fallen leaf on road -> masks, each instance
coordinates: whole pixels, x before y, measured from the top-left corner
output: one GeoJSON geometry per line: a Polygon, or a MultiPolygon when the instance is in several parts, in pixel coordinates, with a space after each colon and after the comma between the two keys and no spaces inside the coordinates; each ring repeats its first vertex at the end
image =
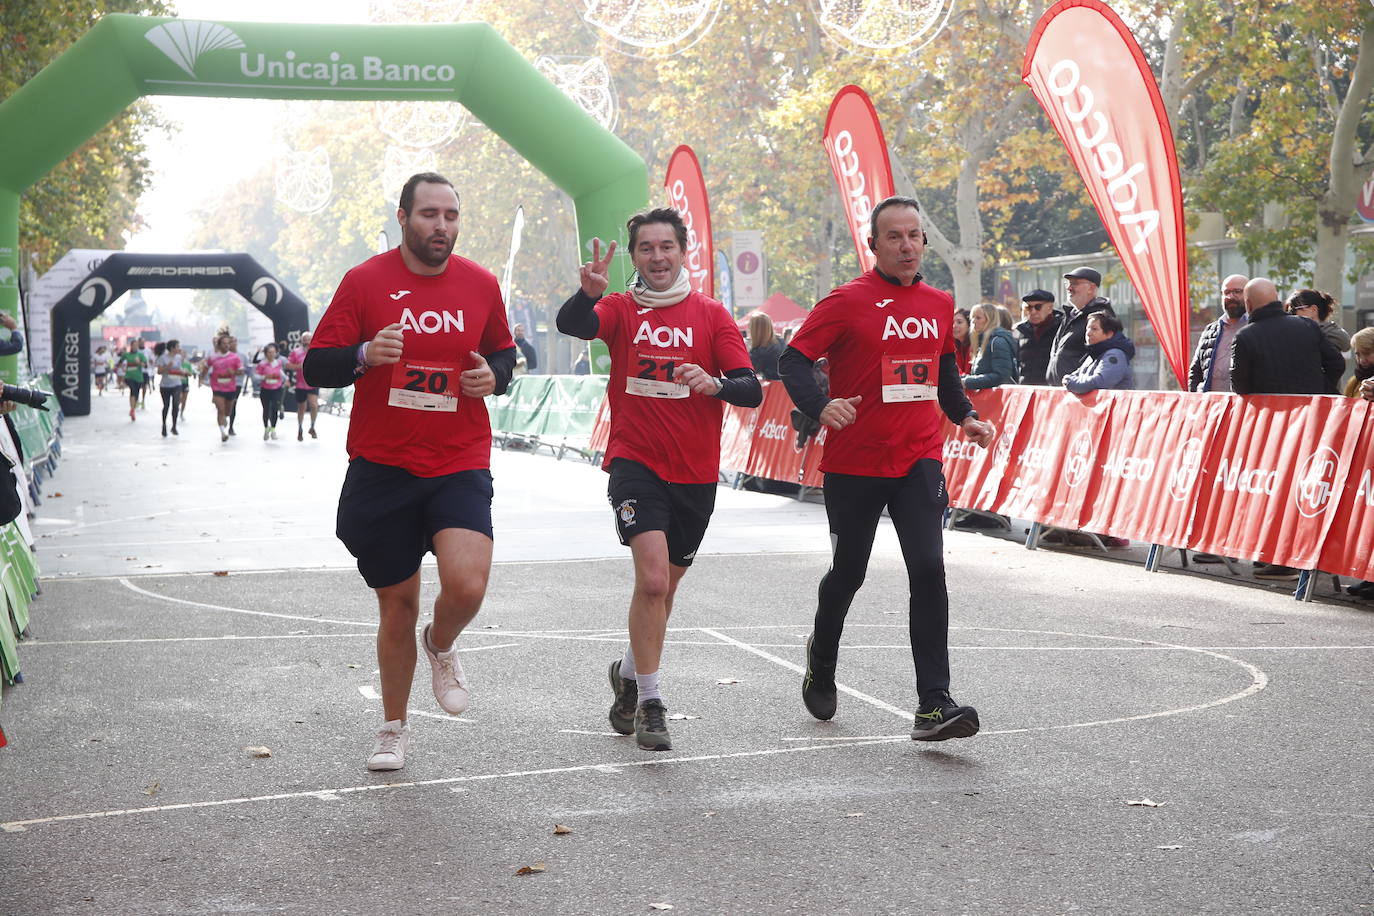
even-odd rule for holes
{"type": "Polygon", "coordinates": [[[307,630],[295,630],[289,632],[289,635],[302,635],[307,634],[310,632],[307,630]]]}
{"type": "Polygon", "coordinates": [[[677,713],[679,714],[669,714],[666,719],[673,720],[691,720],[700,719],[701,716],[684,714],[677,713]]]}
{"type": "Polygon", "coordinates": [[[156,782],[142,790],[144,794],[151,796],[155,796],[160,789],[160,783],[156,782]]]}
{"type": "Polygon", "coordinates": [[[709,811],[704,814],[704,817],[713,817],[717,815],[717,812],[713,811],[709,811]]]}
{"type": "Polygon", "coordinates": [[[226,570],[221,570],[219,571],[215,571],[211,574],[218,577],[227,577],[230,573],[226,570]]]}
{"type": "Polygon", "coordinates": [[[348,664],[347,667],[351,669],[358,669],[360,666],[357,664],[348,664]]]}
{"type": "Polygon", "coordinates": [[[844,815],[844,817],[849,818],[860,818],[864,817],[864,813],[860,812],[852,812],[844,815]]]}
{"type": "Polygon", "coordinates": [[[1157,807],[1161,807],[1166,803],[1156,802],[1148,798],[1137,800],[1129,800],[1125,802],[1126,805],[1131,806],[1149,807],[1153,808],[1157,807]]]}
{"type": "Polygon", "coordinates": [[[545,863],[536,863],[533,865],[524,866],[517,870],[516,875],[529,875],[543,873],[546,869],[545,863]]]}
{"type": "Polygon", "coordinates": [[[1178,850],[1184,847],[1181,845],[1163,845],[1155,847],[1156,849],[1163,850],[1178,850]]]}
{"type": "Polygon", "coordinates": [[[145,564],[140,568],[160,568],[163,564],[145,564]]]}
{"type": "Polygon", "coordinates": [[[54,493],[48,494],[48,498],[61,498],[65,495],[59,491],[54,493]]]}
{"type": "Polygon", "coordinates": [[[244,748],[245,752],[250,756],[257,758],[268,758],[272,757],[272,752],[267,746],[249,746],[244,748]]]}
{"type": "Polygon", "coordinates": [[[483,629],[495,629],[499,628],[499,625],[493,624],[488,624],[483,626],[483,629]]]}
{"type": "Polygon", "coordinates": [[[672,904],[666,903],[656,902],[648,904],[650,909],[662,911],[671,910],[674,908],[672,904]]]}
{"type": "Polygon", "coordinates": [[[740,683],[737,679],[729,678],[721,678],[723,679],[718,679],[717,684],[720,685],[734,685],[740,683]]]}
{"type": "Polygon", "coordinates": [[[124,558],[127,561],[134,561],[138,559],[137,557],[132,556],[128,556],[124,558]]]}
{"type": "Polygon", "coordinates": [[[572,833],[572,829],[564,825],[555,823],[553,833],[556,835],[564,835],[572,833]]]}

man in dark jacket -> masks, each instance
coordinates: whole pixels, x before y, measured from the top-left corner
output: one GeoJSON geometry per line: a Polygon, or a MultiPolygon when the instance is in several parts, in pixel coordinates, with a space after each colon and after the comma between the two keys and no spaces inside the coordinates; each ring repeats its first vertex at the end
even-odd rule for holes
{"type": "Polygon", "coordinates": [[[1062,316],[1054,307],[1054,294],[1038,288],[1022,297],[1025,319],[1013,328],[1020,345],[1021,385],[1047,385],[1046,372],[1049,364],[1051,348],[1062,321],[1062,316]]]}
{"type": "Polygon", "coordinates": [[[1344,360],[1314,322],[1285,313],[1274,284],[1266,278],[1256,278],[1245,285],[1244,297],[1249,320],[1236,334],[1233,346],[1231,373],[1232,390],[1239,394],[1298,394],[1317,395],[1327,393],[1344,372],[1344,360]]]}
{"type": "Polygon", "coordinates": [[[534,373],[538,366],[537,352],[534,347],[525,337],[525,327],[521,324],[516,324],[513,329],[513,339],[525,361],[525,372],[534,373]]]}
{"type": "Polygon", "coordinates": [[[1061,325],[1056,332],[1051,348],[1046,377],[1047,384],[1057,387],[1061,386],[1064,377],[1078,368],[1084,358],[1087,345],[1085,339],[1088,315],[1099,312],[1115,315],[1109,300],[1097,294],[1102,280],[1100,273],[1092,268],[1081,267],[1064,275],[1069,301],[1065,306],[1061,325]]]}
{"type": "MultiPolygon", "coordinates": [[[[1244,298],[1249,320],[1236,334],[1233,344],[1231,374],[1232,390],[1238,394],[1295,394],[1318,395],[1327,393],[1343,374],[1345,366],[1340,354],[1315,322],[1285,313],[1275,285],[1267,278],[1255,278],[1245,285],[1244,298]]],[[[1292,580],[1298,578],[1299,570],[1281,565],[1265,565],[1253,574],[1259,580],[1292,580]]]]}
{"type": "Polygon", "coordinates": [[[1190,367],[1189,390],[1197,392],[1214,391],[1231,392],[1230,357],[1233,339],[1247,320],[1244,292],[1247,278],[1241,275],[1230,275],[1222,283],[1222,315],[1216,320],[1205,327],[1202,333],[1190,367]]]}

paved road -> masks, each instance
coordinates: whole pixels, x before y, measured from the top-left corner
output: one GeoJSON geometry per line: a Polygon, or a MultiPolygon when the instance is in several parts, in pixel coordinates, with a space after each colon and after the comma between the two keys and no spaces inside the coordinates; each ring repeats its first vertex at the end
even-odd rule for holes
{"type": "Polygon", "coordinates": [[[331,532],[345,423],[323,418],[320,440],[261,442],[249,421],[222,447],[205,404],[176,441],[98,401],[93,417],[69,420],[65,457],[38,518],[44,594],[33,606],[34,638],[21,647],[26,683],[6,690],[0,716],[13,745],[0,752],[3,913],[651,913],[661,903],[680,913],[1347,913],[1373,910],[1374,614],[1346,602],[1295,603],[1283,588],[1235,584],[1223,576],[1144,572],[1138,563],[1068,551],[1027,551],[1008,541],[954,532],[947,538],[956,698],[978,705],[986,730],[975,739],[926,746],[907,739],[914,695],[904,621],[906,580],[890,532],[884,533],[841,651],[841,713],[829,724],[810,720],[797,697],[810,606],[827,554],[821,506],[725,489],[710,537],[680,596],[664,666],[675,751],[651,757],[607,729],[604,668],[624,647],[623,614],[633,571],[611,532],[599,470],[544,454],[497,455],[498,562],[483,615],[460,642],[475,690],[473,707],[459,720],[441,715],[420,679],[412,702],[414,739],[403,774],[369,774],[361,765],[379,718],[371,600],[331,532]]]}

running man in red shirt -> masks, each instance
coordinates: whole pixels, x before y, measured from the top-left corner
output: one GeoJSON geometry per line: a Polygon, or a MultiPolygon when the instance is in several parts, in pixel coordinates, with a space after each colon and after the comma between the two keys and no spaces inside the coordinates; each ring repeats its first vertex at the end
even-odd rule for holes
{"type": "Polygon", "coordinates": [[[619,734],[635,734],[639,748],[661,752],[672,749],[658,675],[667,625],[678,584],[695,557],[713,511],[719,472],[719,446],[725,403],[756,408],[763,394],[738,330],[723,304],[691,289],[684,265],[688,230],[676,209],[655,209],[632,217],[627,223],[631,261],[638,274],[630,292],[605,295],[616,242],[602,256],[599,238],[593,241],[593,259],[580,268],[581,288],[562,306],[556,323],[561,332],[585,339],[602,338],[610,350],[611,368],[607,391],[612,425],[603,467],[609,474],[608,493],[621,543],[630,546],[636,578],[628,615],[630,645],[623,658],[610,664],[609,676],[614,698],[608,719],[619,734]]]}
{"type": "Polygon", "coordinates": [[[397,217],[404,233],[401,245],[348,271],[313,336],[303,370],[315,385],[355,387],[347,441],[350,463],[339,501],[336,534],[357,560],[359,571],[376,592],[380,616],[377,647],[385,721],[367,763],[370,770],[402,769],[409,732],[406,715],[417,656],[415,629],[419,612],[421,559],[427,550],[436,555],[440,586],[432,620],[420,636],[432,670],[432,689],[441,708],[455,716],[467,709],[469,690],[454,642],[479,611],[487,586],[492,556],[490,425],[484,397],[507,390],[517,355],[496,277],[473,262],[452,253],[459,227],[460,201],[450,182],[436,173],[412,175],[401,192],[397,217]]]}
{"type": "Polygon", "coordinates": [[[960,427],[968,438],[985,449],[996,434],[992,426],[976,416],[960,382],[952,333],[954,306],[951,295],[923,284],[919,269],[926,242],[917,201],[893,196],[879,203],[871,212],[869,245],[876,255],[876,268],[839,288],[816,305],[780,360],[781,377],[798,409],[830,428],[822,461],[826,508],[833,547],[832,565],[820,583],[814,630],[807,642],[807,667],[801,696],[807,708],[818,720],[832,719],[837,707],[836,668],[844,618],[864,578],[881,512],[888,507],[909,576],[909,631],[920,704],[911,738],[929,741],[972,736],[980,729],[976,709],[956,704],[949,693],[948,602],[943,561],[942,520],[948,501],[940,459],[943,442],[941,414],[960,427]],[[813,377],[812,363],[827,356],[830,366],[830,395],[822,394],[813,377]]]}

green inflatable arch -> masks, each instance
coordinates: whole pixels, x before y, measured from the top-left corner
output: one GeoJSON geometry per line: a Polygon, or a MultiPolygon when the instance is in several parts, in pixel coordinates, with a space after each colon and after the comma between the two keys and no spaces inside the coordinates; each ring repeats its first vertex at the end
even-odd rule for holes
{"type": "MultiPolygon", "coordinates": [[[[648,202],[647,170],[642,158],[588,115],[486,24],[340,25],[216,22],[109,14],[60,57],[0,105],[0,232],[0,308],[17,315],[19,196],[138,97],[154,95],[296,99],[459,101],[574,200],[579,237],[584,247],[592,237],[623,239],[625,219],[648,202]]],[[[618,258],[611,279],[613,289],[625,289],[629,260],[618,258]]],[[[0,374],[14,380],[18,357],[0,357],[0,374]]]]}

